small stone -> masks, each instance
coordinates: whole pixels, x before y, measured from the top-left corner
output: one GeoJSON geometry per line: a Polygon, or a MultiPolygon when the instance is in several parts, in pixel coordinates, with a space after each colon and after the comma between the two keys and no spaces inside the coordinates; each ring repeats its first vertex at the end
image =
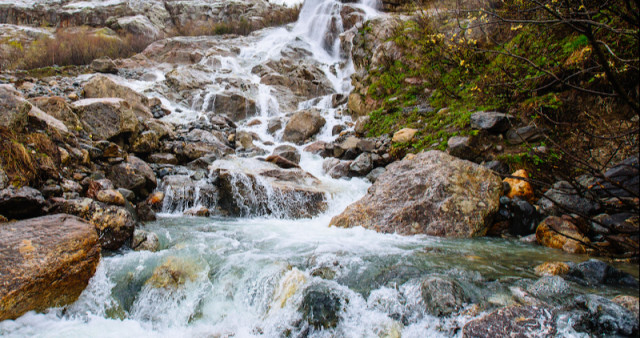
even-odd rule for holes
{"type": "MultiPolygon", "coordinates": [[[[519,197],[532,203],[535,198],[533,189],[532,185],[528,182],[524,180],[520,180],[515,178],[506,178],[502,181],[508,183],[511,189],[507,195],[510,198],[519,197]]],[[[521,169],[510,175],[516,177],[528,178],[529,174],[523,169],[521,169]]]]}
{"type": "Polygon", "coordinates": [[[209,217],[210,215],[209,209],[205,207],[197,207],[186,210],[183,214],[189,216],[202,217],[209,217]]]}
{"type": "Polygon", "coordinates": [[[154,252],[158,251],[160,248],[159,237],[154,233],[138,229],[134,231],[131,247],[136,251],[142,251],[144,250],[154,252]]]}
{"type": "Polygon", "coordinates": [[[546,262],[540,265],[539,265],[534,268],[536,275],[543,276],[550,276],[563,275],[567,274],[570,270],[569,265],[563,262],[546,262]]]}
{"type": "Polygon", "coordinates": [[[410,128],[404,128],[394,133],[392,140],[392,142],[397,143],[405,143],[411,141],[414,137],[418,130],[410,128]]]}
{"type": "Polygon", "coordinates": [[[118,205],[122,206],[125,205],[125,198],[118,190],[110,189],[108,190],[101,190],[96,193],[96,199],[99,201],[107,204],[118,205]]]}

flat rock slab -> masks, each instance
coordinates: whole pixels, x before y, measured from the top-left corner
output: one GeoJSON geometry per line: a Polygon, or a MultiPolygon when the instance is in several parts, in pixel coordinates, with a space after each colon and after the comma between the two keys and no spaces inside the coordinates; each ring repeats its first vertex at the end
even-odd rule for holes
{"type": "Polygon", "coordinates": [[[77,217],[63,214],[59,214],[10,223],[0,224],[0,320],[14,319],[31,310],[42,311],[50,307],[66,305],[75,301],[84,289],[95,272],[100,259],[100,247],[97,233],[94,226],[77,217]]]}

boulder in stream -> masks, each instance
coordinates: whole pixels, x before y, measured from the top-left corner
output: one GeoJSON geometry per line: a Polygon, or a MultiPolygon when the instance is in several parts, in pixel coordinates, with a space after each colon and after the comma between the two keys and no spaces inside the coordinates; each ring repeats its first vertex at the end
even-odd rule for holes
{"type": "Polygon", "coordinates": [[[300,144],[320,131],[321,128],[325,125],[326,121],[318,112],[307,110],[295,113],[287,124],[284,131],[283,138],[284,141],[300,144]]]}
{"type": "Polygon", "coordinates": [[[405,235],[422,234],[450,237],[471,237],[484,235],[499,207],[499,199],[502,192],[502,182],[491,170],[467,161],[461,160],[439,151],[430,151],[393,163],[386,167],[386,172],[380,175],[365,197],[347,207],[345,211],[332,219],[331,225],[342,227],[361,226],[385,233],[397,233],[405,235]]]}
{"type": "Polygon", "coordinates": [[[462,337],[550,337],[556,334],[557,330],[553,311],[549,308],[533,306],[511,306],[499,309],[481,318],[470,321],[463,328],[462,337]]]}
{"type": "Polygon", "coordinates": [[[75,301],[84,289],[95,272],[100,259],[100,247],[97,234],[94,226],[74,216],[59,214],[0,225],[0,320],[14,319],[31,310],[42,311],[50,307],[66,305],[75,301]]]}

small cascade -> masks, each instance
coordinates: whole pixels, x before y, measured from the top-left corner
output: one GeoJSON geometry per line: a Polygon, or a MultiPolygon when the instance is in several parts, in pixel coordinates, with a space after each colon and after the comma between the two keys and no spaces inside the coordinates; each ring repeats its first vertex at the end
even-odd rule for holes
{"type": "Polygon", "coordinates": [[[159,191],[163,191],[165,195],[162,207],[162,213],[170,213],[168,214],[183,213],[190,209],[198,207],[205,207],[211,210],[216,210],[218,199],[218,194],[217,189],[207,177],[199,180],[193,180],[187,175],[174,175],[165,177],[158,189],[159,191]]]}

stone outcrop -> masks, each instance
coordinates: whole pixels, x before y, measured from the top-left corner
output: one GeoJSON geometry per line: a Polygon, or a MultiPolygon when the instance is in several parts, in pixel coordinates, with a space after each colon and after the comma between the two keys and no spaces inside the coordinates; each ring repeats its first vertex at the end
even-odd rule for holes
{"type": "Polygon", "coordinates": [[[27,220],[0,226],[0,320],[14,319],[31,310],[42,311],[50,307],[66,305],[76,300],[94,274],[100,259],[100,247],[95,227],[77,217],[61,214],[27,220]]]}
{"type": "Polygon", "coordinates": [[[139,122],[131,106],[126,100],[114,98],[102,98],[100,99],[86,99],[77,101],[73,103],[73,107],[74,111],[78,116],[85,130],[96,140],[108,140],[120,136],[126,137],[139,130],[139,122]]]}
{"type": "Polygon", "coordinates": [[[332,219],[331,225],[342,227],[360,226],[386,233],[397,233],[406,235],[419,234],[452,237],[466,237],[481,236],[485,234],[494,214],[498,211],[500,196],[502,192],[502,184],[499,178],[490,170],[467,161],[459,160],[438,150],[417,154],[413,159],[406,159],[388,165],[385,173],[379,176],[365,197],[351,205],[341,214],[332,219]]]}

